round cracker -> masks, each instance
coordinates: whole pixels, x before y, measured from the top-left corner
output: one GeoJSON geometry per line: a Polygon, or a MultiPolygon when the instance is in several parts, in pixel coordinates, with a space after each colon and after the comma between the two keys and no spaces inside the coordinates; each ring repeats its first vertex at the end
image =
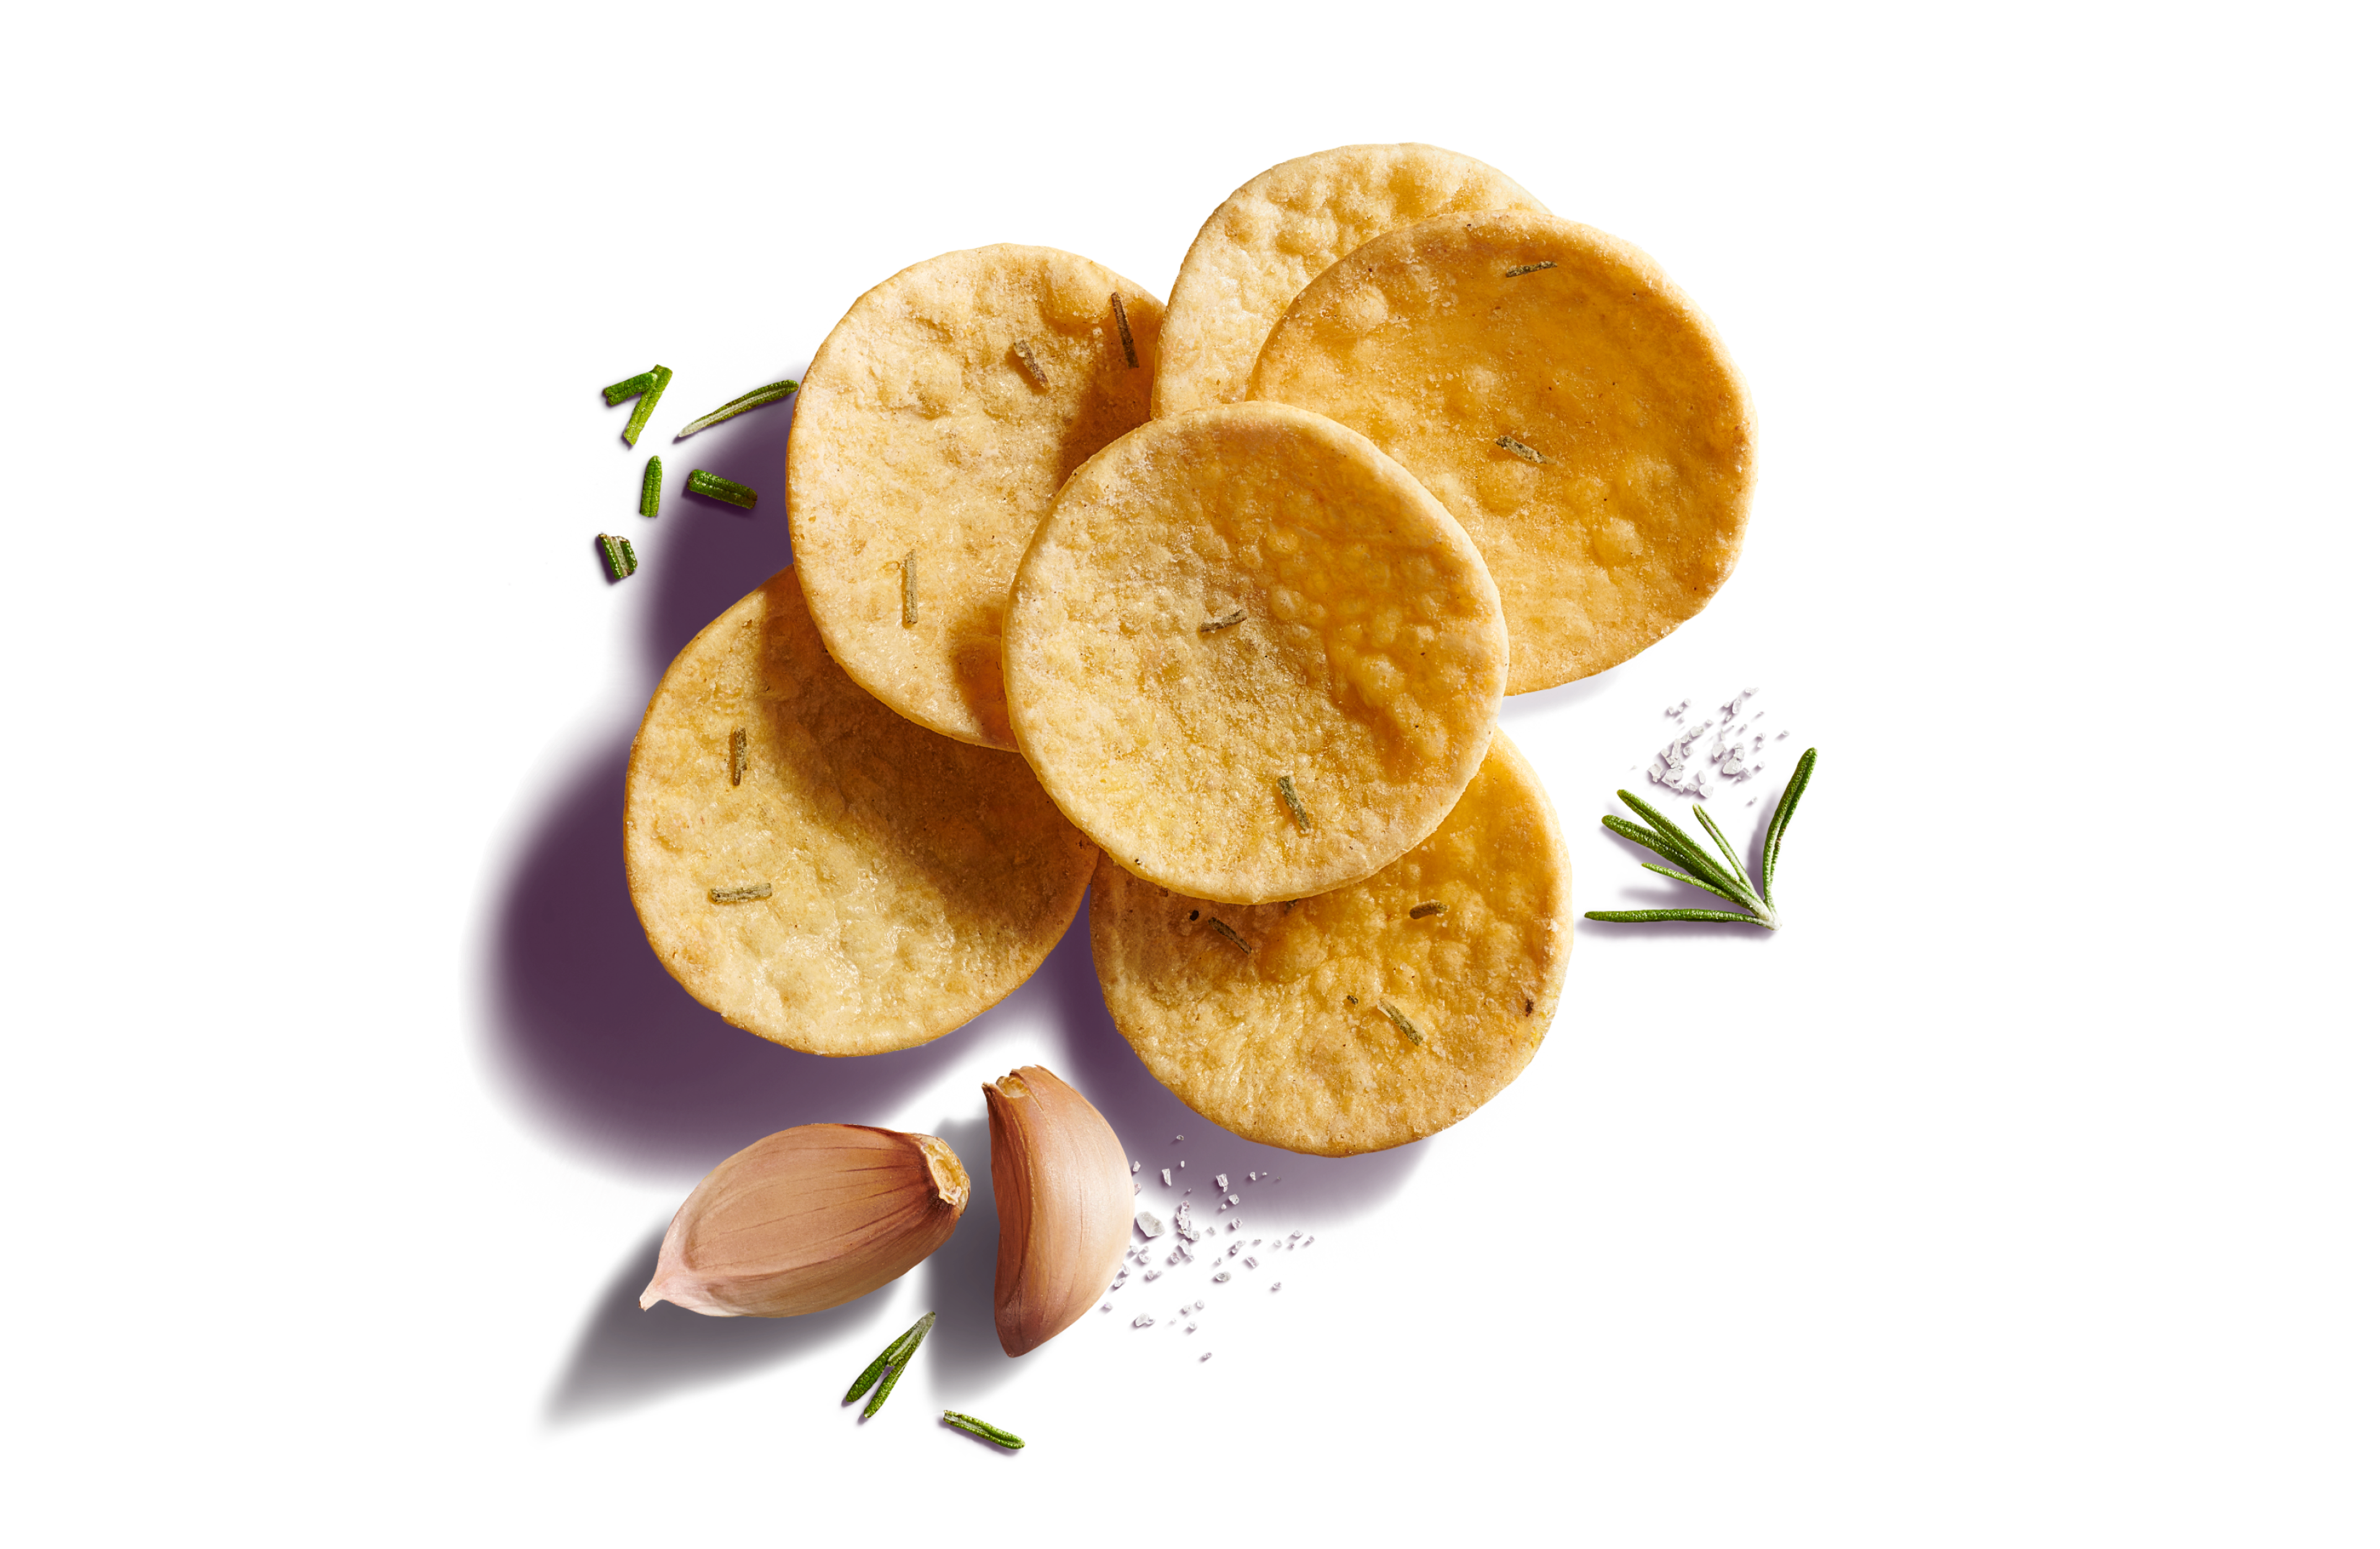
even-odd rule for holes
{"type": "Polygon", "coordinates": [[[1427,841],[1366,881],[1286,906],[1233,907],[1169,894],[1103,859],[1090,887],[1089,927],[1099,982],[1116,1025],[1158,1079],[1206,1119],[1262,1144],[1324,1156],[1373,1151],[1419,1139],[1463,1119],[1514,1079],[1534,1055],[1554,1013],[1572,942],[1569,863],[1550,799],[1518,750],[1501,733],[1460,803],[1427,841]],[[1244,954],[1213,923],[1219,919],[1253,949],[1244,954]],[[1413,1027],[1417,1045],[1390,1018],[1390,1006],[1413,1027]]]}
{"type": "Polygon", "coordinates": [[[1199,897],[1253,903],[1306,896],[1369,875],[1427,836],[1453,805],[1487,752],[1505,680],[1505,633],[1492,581],[1468,538],[1409,474],[1346,428],[1302,410],[1271,404],[1232,405],[1152,421],[1091,458],[1067,485],[1020,564],[1003,633],[1008,701],[1022,751],[1066,817],[1135,875],[1199,897]]]}
{"type": "Polygon", "coordinates": [[[654,951],[690,994],[736,1025],[786,1046],[828,1056],[863,1055],[913,1047],[960,1026],[1025,981],[1061,938],[1085,888],[1097,851],[1057,813],[1020,757],[945,739],[898,717],[853,684],[826,654],[790,566],[713,621],[679,654],[655,692],[629,757],[623,839],[631,896],[654,951]],[[740,781],[735,764],[735,732],[744,732],[740,781]]]}
{"type": "Polygon", "coordinates": [[[1364,432],[1422,480],[1475,539],[1498,582],[1512,635],[1511,692],[1545,689],[1603,671],[1638,653],[1701,610],[1733,569],[1747,520],[1755,478],[1755,418],[1741,378],[1706,318],[1643,252],[1589,227],[1540,213],[1441,216],[1389,235],[1351,254],[1298,296],[1265,346],[1251,381],[1251,396],[1310,407],[1364,432]]]}
{"type": "Polygon", "coordinates": [[[960,741],[1014,750],[1001,684],[1000,619],[1019,556],[1063,481],[1087,455],[1146,419],[1161,304],[1140,286],[1084,257],[1045,248],[1001,245],[946,254],[905,269],[861,296],[826,339],[802,382],[787,449],[787,514],[804,592],[830,651],[854,680],[905,717],[960,741]],[[1120,330],[1111,296],[1120,296],[1130,332],[1120,330]]]}
{"type": "Polygon", "coordinates": [[[1424,143],[1350,145],[1282,163],[1247,182],[1214,211],[1193,241],[1174,282],[1159,341],[1152,412],[1159,417],[1244,400],[1251,369],[1268,335],[1293,297],[1333,262],[1373,238],[1416,221],[1446,212],[1544,208],[1520,186],[1485,163],[1424,143]]]}

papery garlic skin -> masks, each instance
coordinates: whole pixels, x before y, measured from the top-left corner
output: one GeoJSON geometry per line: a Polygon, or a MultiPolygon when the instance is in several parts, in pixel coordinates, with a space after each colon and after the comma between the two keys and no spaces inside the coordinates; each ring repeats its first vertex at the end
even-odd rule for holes
{"type": "Polygon", "coordinates": [[[1133,1197],[1128,1160],[1111,1127],[1086,1099],[1045,1068],[1026,1066],[984,1087],[989,1112],[992,1180],[1001,1229],[993,1295],[995,1324],[1004,1351],[1018,1357],[1062,1331],[1097,1303],[1130,1242],[1133,1197]]]}
{"type": "Polygon", "coordinates": [[[701,1180],[676,1214],[663,1240],[655,1277],[639,1300],[643,1309],[665,1300],[707,1315],[782,1317],[824,1310],[860,1297],[905,1273],[947,1240],[968,1203],[969,1180],[954,1152],[938,1137],[854,1125],[811,1124],[779,1131],[728,1157],[701,1180]]]}

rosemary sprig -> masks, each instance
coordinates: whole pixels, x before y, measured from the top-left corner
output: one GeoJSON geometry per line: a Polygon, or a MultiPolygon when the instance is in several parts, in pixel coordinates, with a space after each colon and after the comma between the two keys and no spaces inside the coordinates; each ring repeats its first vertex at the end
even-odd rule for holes
{"type": "Polygon", "coordinates": [[[1123,353],[1129,369],[1138,369],[1137,354],[1123,301],[1119,292],[1111,292],[1110,301],[1117,327],[1123,353]]]}
{"type": "Polygon", "coordinates": [[[1424,1045],[1426,1041],[1423,1035],[1399,1008],[1385,999],[1378,1001],[1378,1007],[1402,1035],[1417,1047],[1424,1045]]]}
{"type": "Polygon", "coordinates": [[[674,440],[683,440],[696,433],[756,408],[779,401],[796,393],[800,385],[797,378],[771,383],[753,390],[700,417],[677,432],[674,440]]]}
{"type": "Polygon", "coordinates": [[[1219,916],[1210,916],[1208,923],[1213,930],[1220,935],[1244,954],[1252,954],[1252,946],[1234,929],[1219,916]]]}
{"type": "Polygon", "coordinates": [[[1693,808],[1698,822],[1719,849],[1716,858],[1664,814],[1625,790],[1617,793],[1649,827],[1639,826],[1611,815],[1604,817],[1606,827],[1683,869],[1644,863],[1645,869],[1687,883],[1738,905],[1742,912],[1691,908],[1587,912],[1586,918],[1604,922],[1695,921],[1755,924],[1772,930],[1777,927],[1774,882],[1781,839],[1815,770],[1815,747],[1804,752],[1779,803],[1764,842],[1761,883],[1756,889],[1726,837],[1699,803],[1693,808]]]}
{"type": "Polygon", "coordinates": [[[1008,1432],[970,1416],[946,1410],[942,1416],[945,1422],[957,1429],[1011,1450],[1020,1449],[1026,1445],[1022,1439],[1008,1432]]]}
{"type": "Polygon", "coordinates": [[[630,398],[639,396],[654,385],[654,372],[645,371],[605,387],[602,391],[607,406],[615,406],[630,398]]]}
{"type": "Polygon", "coordinates": [[[598,546],[613,582],[624,580],[638,569],[638,562],[629,539],[623,536],[604,534],[598,534],[598,546]]]}
{"type": "Polygon", "coordinates": [[[1277,777],[1276,787],[1287,805],[1298,830],[1302,833],[1310,831],[1310,821],[1305,809],[1297,793],[1290,774],[1282,773],[1277,777]]]}

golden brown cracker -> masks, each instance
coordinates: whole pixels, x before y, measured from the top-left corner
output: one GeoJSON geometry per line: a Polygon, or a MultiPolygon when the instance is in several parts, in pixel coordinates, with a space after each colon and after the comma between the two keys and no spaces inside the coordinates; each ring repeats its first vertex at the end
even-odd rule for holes
{"type": "Polygon", "coordinates": [[[1346,146],[1287,161],[1251,179],[1216,208],[1189,248],[1175,281],[1158,343],[1152,414],[1162,416],[1243,401],[1252,368],[1266,338],[1294,296],[1339,258],[1379,236],[1421,219],[1450,211],[1539,210],[1543,207],[1502,173],[1472,158],[1421,143],[1346,146]]]}
{"type": "Polygon", "coordinates": [[[790,565],[712,622],[678,655],[655,692],[629,758],[623,839],[631,896],[656,954],[691,995],[738,1026],[790,1047],[826,1055],[859,1055],[909,1047],[956,1028],[1022,984],[1056,944],[1075,910],[1097,853],[1046,798],[1021,757],[946,739],[897,716],[855,684],[826,653],[790,565]]]}
{"type": "Polygon", "coordinates": [[[1459,798],[1491,741],[1505,675],[1504,632],[1494,587],[1471,542],[1410,475],[1346,428],[1300,409],[1268,404],[1233,405],[1154,420],[1090,459],[1067,485],[1020,564],[1004,631],[1007,698],[1021,748],[1062,812],[1127,869],[1176,891],[1247,902],[1306,896],[1369,875],[1427,836],[1459,798]]]}
{"type": "Polygon", "coordinates": [[[1705,316],[1642,252],[1598,231],[1542,213],[1444,215],[1388,235],[1349,255],[1298,296],[1266,345],[1251,381],[1249,396],[1305,406],[1358,430],[1415,474],[1474,537],[1497,580],[1512,636],[1511,693],[1549,687],[1603,671],[1644,649],[1701,610],[1733,569],[1746,526],[1755,473],[1754,414],[1742,380],[1705,316]]]}
{"type": "Polygon", "coordinates": [[[1557,1006],[1572,939],[1568,859],[1551,802],[1520,753],[1500,733],[1462,800],[1427,841],[1365,881],[1288,905],[1222,906],[1166,891],[1102,859],[1090,889],[1089,927],[1101,988],[1117,1026],[1158,1079],[1205,1118],[1259,1143],[1325,1156],[1367,1152],[1419,1139],[1464,1118],[1513,1080],[1535,1054],[1557,1006]]]}
{"type": "Polygon", "coordinates": [[[787,453],[787,514],[804,590],[830,651],[857,683],[909,720],[965,742],[1013,749],[1001,682],[999,621],[1018,558],[1065,478],[1090,454],[1146,418],[1161,304],[1144,289],[1092,260],[1048,248],[1001,245],[946,254],[907,268],[861,296],[828,337],[801,383],[787,453]]]}

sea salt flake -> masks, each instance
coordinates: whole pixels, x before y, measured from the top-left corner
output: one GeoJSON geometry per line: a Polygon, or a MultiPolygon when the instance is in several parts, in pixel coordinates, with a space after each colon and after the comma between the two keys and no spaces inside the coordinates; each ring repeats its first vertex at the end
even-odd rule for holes
{"type": "Polygon", "coordinates": [[[1229,1186],[1228,1174],[1217,1174],[1216,1179],[1216,1185],[1219,1190],[1227,1190],[1229,1186]]]}
{"type": "Polygon", "coordinates": [[[1202,1363],[1211,1360],[1212,1351],[1202,1353],[1199,1359],[1202,1363]]]}
{"type": "Polygon", "coordinates": [[[1153,1212],[1142,1211],[1135,1216],[1135,1224],[1144,1237],[1153,1240],[1163,1235],[1165,1229],[1164,1221],[1153,1212]]]}
{"type": "Polygon", "coordinates": [[[1132,1323],[1132,1326],[1135,1328],[1143,1328],[1153,1325],[1155,1322],[1153,1316],[1144,1313],[1135,1318],[1132,1323]]]}
{"type": "Polygon", "coordinates": [[[1165,1186],[1171,1187],[1171,1168],[1160,1168],[1160,1175],[1165,1186]]]}
{"type": "Polygon", "coordinates": [[[1235,1193],[1232,1193],[1227,1196],[1227,1204],[1231,1205],[1237,1205],[1240,1202],[1239,1196],[1235,1193]]]}
{"type": "Polygon", "coordinates": [[[1215,1275],[1213,1278],[1216,1283],[1221,1283],[1228,1282],[1232,1277],[1232,1272],[1228,1270],[1222,1270],[1215,1275]]]}
{"type": "Polygon", "coordinates": [[[1251,1269],[1257,1266],[1258,1262],[1254,1256],[1250,1255],[1242,1259],[1242,1267],[1251,1269]]]}
{"type": "Polygon", "coordinates": [[[1274,1282],[1270,1288],[1272,1291],[1277,1292],[1281,1289],[1281,1282],[1274,1282]]]}

